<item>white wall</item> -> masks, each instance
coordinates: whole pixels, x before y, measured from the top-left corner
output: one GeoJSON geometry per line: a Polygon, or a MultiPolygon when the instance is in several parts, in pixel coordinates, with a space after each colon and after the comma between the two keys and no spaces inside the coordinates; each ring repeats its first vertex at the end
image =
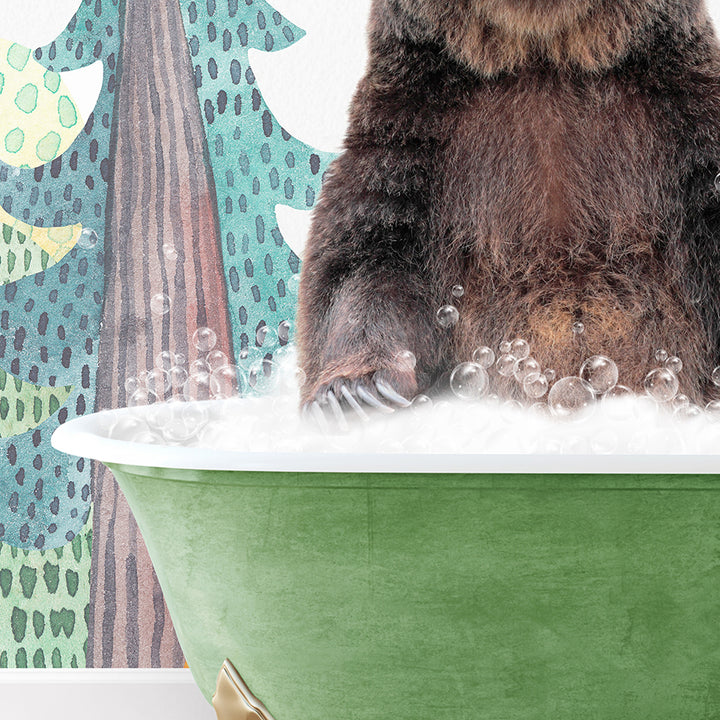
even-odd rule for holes
{"type": "Polygon", "coordinates": [[[55,670],[31,669],[24,670],[4,669],[0,671],[0,716],[5,720],[127,720],[215,720],[216,716],[213,708],[204,698],[195,684],[189,670],[93,670],[77,669],[55,670]]]}

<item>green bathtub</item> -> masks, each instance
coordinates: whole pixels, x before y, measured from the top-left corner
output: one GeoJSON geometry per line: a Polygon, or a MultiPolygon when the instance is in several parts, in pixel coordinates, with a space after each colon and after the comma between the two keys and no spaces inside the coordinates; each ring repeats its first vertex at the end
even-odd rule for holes
{"type": "Polygon", "coordinates": [[[720,719],[720,474],[718,457],[391,456],[209,453],[187,448],[154,448],[104,438],[107,413],[70,422],[59,429],[52,442],[61,450],[102,460],[113,470],[136,516],[157,571],[182,646],[199,687],[210,701],[223,663],[228,658],[244,681],[250,704],[231,717],[283,720],[681,720],[720,719]]]}

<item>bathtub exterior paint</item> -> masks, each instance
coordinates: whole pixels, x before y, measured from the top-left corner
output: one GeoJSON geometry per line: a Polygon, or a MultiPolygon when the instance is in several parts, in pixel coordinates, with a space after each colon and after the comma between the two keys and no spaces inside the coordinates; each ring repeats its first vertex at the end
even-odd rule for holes
{"type": "Polygon", "coordinates": [[[354,472],[240,471],[160,468],[109,462],[136,516],[157,571],[181,643],[200,690],[210,700],[223,661],[228,658],[276,720],[542,720],[692,720],[720,718],[720,475],[580,475],[354,472]]]}

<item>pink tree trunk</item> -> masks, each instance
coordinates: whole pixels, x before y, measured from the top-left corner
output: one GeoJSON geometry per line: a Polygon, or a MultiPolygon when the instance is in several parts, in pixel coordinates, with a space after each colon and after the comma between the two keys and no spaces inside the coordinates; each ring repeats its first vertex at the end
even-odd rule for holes
{"type": "MultiPolygon", "coordinates": [[[[153,367],[157,355],[165,349],[184,354],[189,363],[198,356],[189,339],[198,327],[209,326],[218,334],[218,349],[233,357],[213,177],[206,162],[207,148],[180,9],[177,1],[127,0],[113,133],[106,236],[106,285],[99,355],[97,410],[126,405],[125,380],[153,367]],[[151,312],[150,298],[160,292],[171,299],[171,310],[164,315],[151,312]]],[[[88,667],[182,667],[183,658],[153,569],[140,533],[124,498],[110,472],[96,463],[93,470],[93,550],[88,667]]]]}

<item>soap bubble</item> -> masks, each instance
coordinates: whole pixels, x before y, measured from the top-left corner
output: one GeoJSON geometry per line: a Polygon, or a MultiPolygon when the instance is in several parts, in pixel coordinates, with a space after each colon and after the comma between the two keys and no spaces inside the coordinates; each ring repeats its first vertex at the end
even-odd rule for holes
{"type": "Polygon", "coordinates": [[[669,356],[669,353],[664,349],[658,349],[655,353],[655,358],[657,362],[661,363],[665,363],[669,356]]]}
{"type": "Polygon", "coordinates": [[[645,378],[644,385],[646,391],[648,395],[658,402],[667,402],[673,399],[677,394],[679,387],[679,382],[677,376],[670,370],[666,368],[658,368],[651,371],[645,378]]]}
{"type": "Polygon", "coordinates": [[[77,242],[77,244],[80,248],[88,250],[93,248],[97,245],[98,239],[98,235],[92,228],[84,227],[81,232],[77,242]]]}
{"type": "Polygon", "coordinates": [[[495,363],[495,352],[489,347],[483,346],[476,349],[473,353],[472,360],[477,364],[487,370],[495,363]]]}
{"type": "Polygon", "coordinates": [[[159,396],[163,396],[166,391],[170,390],[171,384],[168,373],[160,368],[154,368],[148,372],[146,378],[146,385],[148,389],[159,396]]]}
{"type": "Polygon", "coordinates": [[[548,392],[549,384],[547,377],[541,374],[540,375],[529,377],[523,383],[523,390],[528,397],[535,399],[542,397],[548,392]]]}
{"type": "Polygon", "coordinates": [[[449,328],[457,324],[459,317],[459,313],[456,307],[452,305],[445,305],[438,310],[436,315],[438,324],[444,328],[449,328]]]}
{"type": "Polygon", "coordinates": [[[607,392],[617,385],[619,375],[616,363],[605,356],[597,355],[589,358],[583,363],[580,369],[580,376],[592,389],[597,394],[602,394],[607,392]]]}
{"type": "Polygon", "coordinates": [[[550,384],[551,383],[555,380],[557,374],[555,370],[553,369],[545,369],[544,374],[550,384]]]}
{"type": "Polygon", "coordinates": [[[715,177],[714,184],[715,188],[717,192],[720,192],[720,173],[715,177]]]}
{"type": "Polygon", "coordinates": [[[181,366],[183,366],[186,362],[187,358],[186,357],[183,353],[176,353],[175,355],[175,359],[176,365],[181,366]]]}
{"type": "Polygon", "coordinates": [[[411,371],[416,368],[417,360],[415,355],[410,350],[405,350],[397,353],[394,358],[395,365],[402,371],[411,371]]]}
{"type": "Polygon", "coordinates": [[[292,294],[297,295],[299,291],[300,281],[300,274],[298,273],[293,275],[287,280],[286,285],[287,290],[292,294]]]}
{"type": "Polygon", "coordinates": [[[504,341],[500,344],[499,348],[499,352],[501,355],[505,355],[510,354],[511,350],[511,342],[509,341],[504,341]]]}
{"type": "Polygon", "coordinates": [[[678,394],[672,399],[671,404],[674,410],[686,406],[690,404],[690,400],[688,396],[683,394],[678,394]]]}
{"type": "Polygon", "coordinates": [[[263,359],[266,353],[266,352],[254,346],[252,347],[242,348],[238,354],[238,362],[242,363],[245,368],[263,359]]]}
{"type": "Polygon", "coordinates": [[[720,367],[716,367],[713,371],[711,377],[712,382],[716,385],[720,387],[720,367]]]}
{"type": "Polygon", "coordinates": [[[208,373],[212,372],[210,366],[205,358],[198,358],[191,363],[189,369],[189,374],[191,375],[195,373],[201,373],[203,372],[208,373]]]}
{"type": "Polygon", "coordinates": [[[112,425],[108,433],[108,437],[112,439],[128,441],[132,439],[137,434],[148,429],[147,424],[143,419],[135,415],[123,414],[112,425]]]}
{"type": "Polygon", "coordinates": [[[716,421],[720,421],[720,400],[715,400],[708,402],[704,410],[711,420],[716,421]]]}
{"type": "Polygon", "coordinates": [[[127,403],[128,407],[138,407],[148,405],[158,401],[158,395],[151,390],[140,387],[133,392],[128,399],[127,403]]]}
{"type": "Polygon", "coordinates": [[[543,402],[534,402],[528,409],[531,414],[539,418],[545,418],[550,417],[550,410],[547,404],[543,402]]]}
{"type": "Polygon", "coordinates": [[[196,403],[175,403],[168,406],[168,417],[162,428],[163,437],[169,442],[180,443],[186,443],[192,438],[198,435],[208,421],[208,414],[206,409],[196,403]]]}
{"type": "Polygon", "coordinates": [[[256,343],[259,347],[270,348],[278,343],[278,333],[267,325],[263,325],[258,328],[256,332],[256,343]]]}
{"type": "Polygon", "coordinates": [[[432,399],[426,395],[420,394],[414,397],[411,403],[411,408],[415,410],[428,410],[432,409],[434,404],[432,399]]]}
{"type": "Polygon", "coordinates": [[[177,361],[175,354],[172,352],[167,350],[159,353],[155,359],[155,367],[167,371],[176,365],[177,361]]]}
{"type": "Polygon", "coordinates": [[[277,373],[275,363],[268,359],[264,358],[254,363],[249,367],[247,379],[249,387],[259,392],[269,392],[273,390],[277,387],[279,380],[278,371],[277,373]]]}
{"type": "Polygon", "coordinates": [[[687,420],[690,419],[697,419],[703,416],[703,409],[694,404],[690,403],[689,404],[681,406],[675,409],[673,414],[677,417],[687,420]]]}
{"type": "Polygon", "coordinates": [[[509,354],[504,354],[499,357],[496,363],[497,372],[504,377],[510,377],[514,375],[516,367],[518,363],[517,359],[513,356],[509,354]]]}
{"type": "Polygon", "coordinates": [[[606,391],[603,395],[603,401],[608,400],[628,399],[634,397],[633,391],[629,388],[622,385],[617,384],[606,391]]]}
{"type": "Polygon", "coordinates": [[[167,244],[163,244],[162,249],[163,255],[166,260],[171,261],[175,260],[177,257],[177,252],[174,246],[170,244],[166,243],[167,244]]]}
{"type": "Polygon", "coordinates": [[[278,324],[278,337],[281,343],[285,344],[289,342],[290,335],[292,327],[291,323],[287,320],[284,320],[278,324]]]}
{"type": "Polygon", "coordinates": [[[482,367],[475,363],[466,362],[462,363],[455,367],[450,377],[450,386],[453,393],[460,399],[470,401],[479,399],[485,395],[488,389],[489,381],[487,371],[482,367]]]}
{"type": "Polygon", "coordinates": [[[552,414],[556,417],[561,418],[576,417],[587,414],[594,406],[595,396],[591,386],[579,377],[572,376],[563,378],[555,383],[549,392],[548,401],[552,414]]]}
{"type": "Polygon", "coordinates": [[[158,315],[162,315],[166,314],[170,311],[172,302],[170,297],[166,294],[162,293],[155,293],[150,300],[150,308],[152,313],[158,315]]]}
{"type": "Polygon", "coordinates": [[[189,377],[187,370],[181,366],[177,365],[168,370],[168,378],[173,389],[181,389],[189,377]]]}
{"type": "Polygon", "coordinates": [[[204,359],[207,366],[211,372],[228,364],[228,359],[225,353],[218,349],[214,349],[207,353],[204,359]]]}
{"type": "Polygon", "coordinates": [[[452,289],[452,295],[456,298],[460,298],[464,296],[465,292],[464,287],[461,285],[455,285],[452,289]]]}
{"type": "Polygon", "coordinates": [[[542,369],[538,361],[532,357],[527,357],[523,359],[519,359],[517,363],[515,364],[513,373],[518,382],[523,383],[528,380],[533,380],[539,377],[542,369]]]}
{"type": "Polygon", "coordinates": [[[683,367],[683,363],[681,359],[677,356],[673,356],[668,358],[665,362],[665,367],[672,371],[676,375],[680,373],[683,367]]]}
{"type": "Polygon", "coordinates": [[[585,330],[585,326],[583,322],[578,321],[573,324],[572,330],[573,332],[576,336],[583,334],[585,330]]]}
{"type": "Polygon", "coordinates": [[[208,352],[214,348],[217,342],[217,335],[211,328],[205,327],[200,327],[193,333],[192,340],[193,345],[201,352],[208,352]]]}
{"type": "Polygon", "coordinates": [[[143,384],[138,377],[132,376],[127,377],[124,383],[124,388],[127,394],[131,395],[137,390],[143,386],[143,384]]]}
{"type": "Polygon", "coordinates": [[[170,400],[171,401],[165,402],[164,401],[155,403],[149,406],[148,410],[142,415],[151,431],[160,431],[168,417],[167,410],[168,402],[175,402],[175,398],[170,400]]]}
{"type": "Polygon", "coordinates": [[[518,361],[523,360],[529,356],[530,352],[530,346],[528,342],[522,339],[518,338],[511,342],[509,354],[513,355],[518,361]]]}
{"type": "Polygon", "coordinates": [[[212,394],[211,389],[211,376],[209,372],[200,372],[191,373],[182,388],[182,394],[186,401],[199,400],[205,400],[210,399],[212,394]]]}
{"type": "Polygon", "coordinates": [[[242,371],[236,365],[225,365],[214,370],[211,375],[210,385],[212,393],[215,398],[227,398],[242,394],[245,388],[245,380],[242,371]]]}

